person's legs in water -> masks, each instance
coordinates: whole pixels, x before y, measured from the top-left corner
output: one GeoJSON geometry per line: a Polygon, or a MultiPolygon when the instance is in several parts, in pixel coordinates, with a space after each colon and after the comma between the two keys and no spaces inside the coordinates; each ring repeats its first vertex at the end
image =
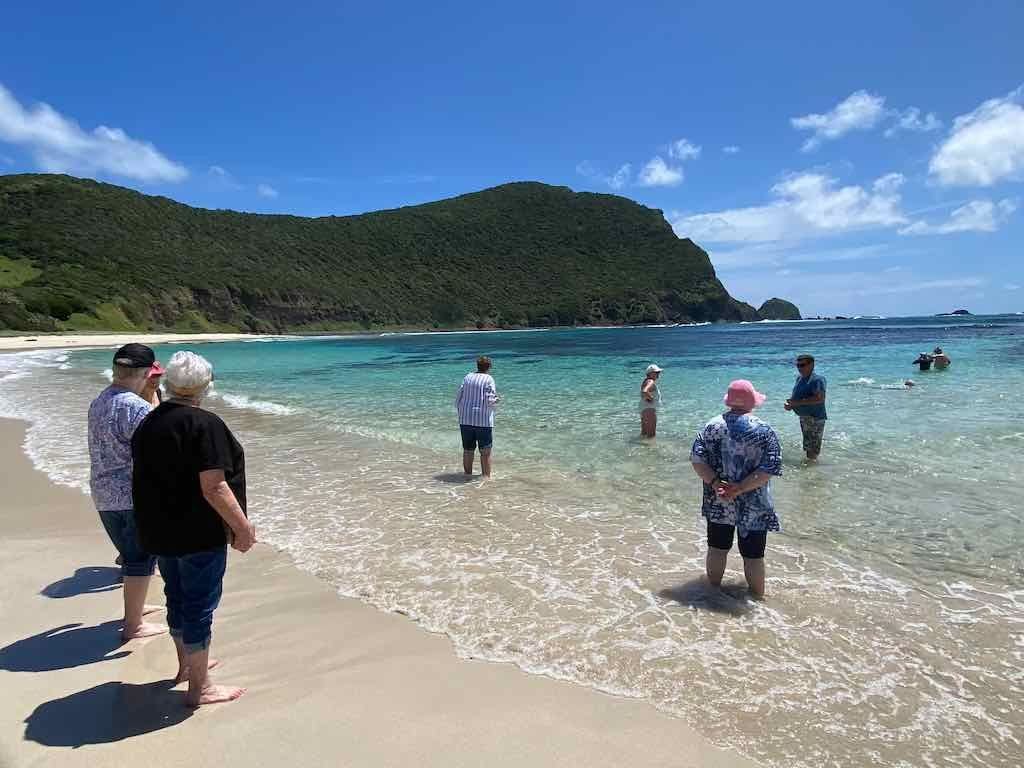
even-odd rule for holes
{"type": "Polygon", "coordinates": [[[825,421],[809,416],[800,416],[800,423],[803,441],[802,446],[807,457],[808,461],[816,461],[821,451],[825,421]]]}
{"type": "Polygon", "coordinates": [[[489,427],[481,427],[476,430],[480,453],[482,472],[483,476],[489,478],[491,475],[492,462],[491,464],[491,456],[493,444],[493,429],[489,427]]]}
{"type": "Polygon", "coordinates": [[[187,672],[188,686],[186,704],[191,707],[232,701],[245,694],[246,688],[214,684],[209,677],[209,670],[217,662],[211,662],[209,654],[213,614],[219,603],[222,592],[227,554],[226,547],[191,554],[176,558],[182,597],[182,614],[181,655],[179,659],[179,673],[187,672]]]}
{"type": "Polygon", "coordinates": [[[738,538],[740,553],[743,558],[744,574],[750,591],[754,597],[759,599],[765,596],[766,574],[764,561],[767,533],[763,531],[758,532],[748,531],[746,536],[740,535],[738,538]]]}
{"type": "Polygon", "coordinates": [[[726,569],[728,554],[732,547],[734,526],[716,523],[709,520],[707,524],[707,535],[708,551],[706,557],[706,572],[709,583],[715,587],[720,587],[726,569]]]}
{"type": "Polygon", "coordinates": [[[102,524],[119,553],[122,565],[124,615],[121,636],[124,641],[158,635],[167,631],[167,627],[161,624],[145,622],[142,617],[160,610],[159,606],[147,606],[145,601],[156,560],[142,550],[138,542],[133,510],[99,511],[102,524]]]}
{"type": "Polygon", "coordinates": [[[641,413],[641,436],[651,438],[656,437],[657,411],[653,408],[646,408],[641,413]]]}
{"type": "Polygon", "coordinates": [[[471,425],[460,425],[460,431],[463,449],[463,461],[464,473],[472,476],[474,460],[474,456],[477,445],[475,430],[471,425]]]}

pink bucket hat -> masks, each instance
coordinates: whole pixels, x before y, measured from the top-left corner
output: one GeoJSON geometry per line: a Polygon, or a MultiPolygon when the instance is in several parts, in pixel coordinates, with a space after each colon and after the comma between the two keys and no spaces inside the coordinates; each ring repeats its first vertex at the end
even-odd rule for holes
{"type": "Polygon", "coordinates": [[[731,382],[724,398],[725,405],[731,408],[744,411],[750,411],[766,402],[766,396],[756,390],[750,381],[741,379],[731,382]]]}

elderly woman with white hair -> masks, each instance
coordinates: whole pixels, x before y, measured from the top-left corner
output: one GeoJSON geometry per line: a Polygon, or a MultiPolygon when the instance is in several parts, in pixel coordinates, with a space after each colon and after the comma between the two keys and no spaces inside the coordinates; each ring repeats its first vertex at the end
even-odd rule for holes
{"type": "Polygon", "coordinates": [[[188,681],[187,703],[190,707],[235,700],[245,692],[243,688],[212,684],[207,671],[214,665],[209,656],[213,615],[221,598],[228,544],[245,553],[255,544],[255,528],[247,519],[244,456],[242,447],[220,417],[199,407],[214,376],[211,364],[195,352],[176,352],[167,364],[164,382],[168,396],[136,431],[131,441],[134,461],[133,489],[139,538],[148,552],[155,554],[165,585],[168,623],[178,656],[178,682],[188,681]]]}

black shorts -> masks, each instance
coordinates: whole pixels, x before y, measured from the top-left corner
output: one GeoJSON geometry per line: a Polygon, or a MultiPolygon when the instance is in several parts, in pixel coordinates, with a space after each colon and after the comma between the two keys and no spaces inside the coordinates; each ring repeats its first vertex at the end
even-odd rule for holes
{"type": "MultiPolygon", "coordinates": [[[[739,549],[741,556],[747,559],[760,559],[764,557],[766,547],[767,531],[751,531],[745,536],[738,536],[739,549]]],[[[717,549],[729,551],[732,547],[735,528],[734,526],[707,521],[707,538],[708,546],[717,549]]]]}
{"type": "Polygon", "coordinates": [[[464,451],[474,451],[478,446],[481,451],[488,450],[492,447],[493,439],[493,428],[476,426],[461,424],[460,427],[462,442],[464,451]]]}

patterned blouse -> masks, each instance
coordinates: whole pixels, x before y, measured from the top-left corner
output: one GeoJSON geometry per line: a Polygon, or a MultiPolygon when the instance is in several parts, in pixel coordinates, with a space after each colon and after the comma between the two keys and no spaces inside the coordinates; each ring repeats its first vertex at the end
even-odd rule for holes
{"type": "MultiPolygon", "coordinates": [[[[723,481],[738,482],[756,470],[776,476],[782,476],[782,456],[780,442],[774,429],[754,415],[728,412],[709,421],[696,437],[691,452],[691,462],[705,464],[711,467],[723,481]]],[[[780,530],[780,523],[775,511],[769,482],[760,488],[738,496],[730,502],[721,501],[711,486],[703,484],[702,515],[712,522],[736,526],[740,533],[780,530]]]]}
{"type": "Polygon", "coordinates": [[[132,509],[132,465],[131,438],[135,430],[150,412],[151,405],[131,391],[112,384],[100,394],[90,405],[88,416],[88,440],[90,456],[90,489],[96,509],[102,511],[118,511],[132,509]]]}

